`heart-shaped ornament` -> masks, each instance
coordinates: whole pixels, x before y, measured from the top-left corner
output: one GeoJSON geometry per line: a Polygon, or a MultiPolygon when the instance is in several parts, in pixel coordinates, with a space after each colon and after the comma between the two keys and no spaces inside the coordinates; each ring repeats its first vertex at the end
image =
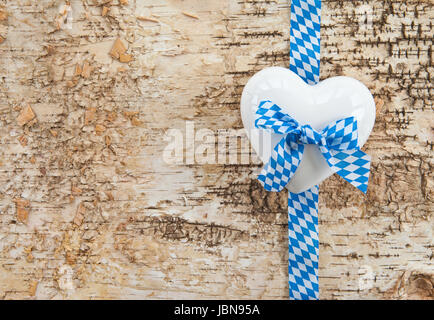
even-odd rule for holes
{"type": "MultiPolygon", "coordinates": [[[[308,124],[318,131],[327,126],[330,122],[352,116],[357,119],[359,146],[363,146],[370,134],[374,125],[376,112],[374,99],[367,87],[359,81],[349,77],[335,77],[327,79],[313,86],[307,84],[297,75],[288,69],[280,67],[270,67],[259,72],[250,79],[244,88],[241,100],[241,110],[242,120],[253,148],[264,163],[268,162],[273,149],[283,136],[264,130],[255,128],[255,114],[260,101],[269,100],[281,107],[283,111],[295,119],[302,125],[308,124]]],[[[334,173],[322,155],[317,146],[311,145],[306,145],[302,160],[296,172],[287,186],[288,190],[294,193],[303,192],[320,183],[334,173]]]]}

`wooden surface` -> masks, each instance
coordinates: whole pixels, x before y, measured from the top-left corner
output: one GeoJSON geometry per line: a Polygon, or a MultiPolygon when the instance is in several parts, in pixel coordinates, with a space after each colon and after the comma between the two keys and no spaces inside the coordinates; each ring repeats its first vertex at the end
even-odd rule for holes
{"type": "MultiPolygon", "coordinates": [[[[194,121],[195,129],[241,129],[239,103],[243,85],[255,72],[272,65],[289,66],[289,4],[285,1],[129,0],[129,4],[99,0],[71,1],[73,22],[70,30],[58,23],[60,1],[0,1],[0,156],[0,298],[8,299],[217,298],[287,299],[287,194],[265,193],[254,179],[260,164],[252,158],[248,164],[196,164],[168,165],[162,161],[163,137],[169,128],[185,129],[185,120],[194,121]],[[110,53],[117,37],[125,47],[110,53]]],[[[342,75],[356,77],[368,86],[377,100],[377,122],[364,150],[373,156],[369,193],[365,196],[334,175],[320,186],[320,295],[322,299],[398,299],[434,297],[433,186],[433,28],[434,8],[432,0],[347,1],[323,0],[321,78],[342,75]]]]}

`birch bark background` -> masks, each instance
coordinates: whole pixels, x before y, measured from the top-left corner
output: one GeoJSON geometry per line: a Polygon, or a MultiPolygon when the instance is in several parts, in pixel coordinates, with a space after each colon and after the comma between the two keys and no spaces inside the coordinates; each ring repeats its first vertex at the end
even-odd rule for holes
{"type": "MultiPolygon", "coordinates": [[[[242,129],[239,106],[243,86],[254,73],[265,67],[289,65],[289,1],[224,0],[218,1],[188,0],[86,0],[60,1],[0,0],[0,297],[6,299],[96,299],[231,298],[287,299],[287,193],[266,193],[255,180],[259,164],[253,156],[248,164],[190,164],[170,165],[163,162],[164,136],[170,127],[185,131],[185,121],[194,121],[195,129],[242,129]]],[[[370,187],[366,197],[335,175],[320,186],[320,295],[322,299],[381,299],[434,298],[433,185],[433,113],[432,96],[434,3],[430,0],[343,1],[323,0],[321,78],[347,74],[365,83],[377,99],[377,122],[364,150],[373,156],[370,187]]]]}

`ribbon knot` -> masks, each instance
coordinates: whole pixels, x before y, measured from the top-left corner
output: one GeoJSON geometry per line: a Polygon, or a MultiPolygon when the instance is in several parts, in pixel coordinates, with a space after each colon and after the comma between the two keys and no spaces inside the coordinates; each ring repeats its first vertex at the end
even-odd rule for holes
{"type": "Polygon", "coordinates": [[[335,172],[361,191],[366,193],[369,178],[370,156],[361,151],[358,142],[358,136],[357,121],[353,116],[332,122],[319,133],[309,125],[301,125],[289,115],[282,112],[281,108],[270,101],[261,101],[256,114],[255,127],[270,130],[275,133],[284,135],[273,150],[269,161],[264,167],[258,179],[267,191],[281,191],[289,182],[301,162],[305,144],[317,145],[328,164],[335,172]]]}
{"type": "Polygon", "coordinates": [[[301,135],[299,136],[298,141],[303,144],[320,145],[325,145],[326,141],[324,137],[319,133],[313,129],[310,125],[304,125],[300,127],[300,129],[301,135]]]}

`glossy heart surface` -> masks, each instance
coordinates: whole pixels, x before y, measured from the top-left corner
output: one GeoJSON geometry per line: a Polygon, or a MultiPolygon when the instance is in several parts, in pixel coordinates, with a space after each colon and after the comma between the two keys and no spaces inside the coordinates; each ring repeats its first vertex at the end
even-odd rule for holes
{"type": "MultiPolygon", "coordinates": [[[[244,88],[241,100],[241,110],[242,120],[253,148],[264,163],[268,162],[273,149],[283,136],[269,131],[255,128],[255,114],[260,102],[264,100],[269,100],[281,107],[283,111],[295,119],[302,125],[308,124],[319,131],[326,127],[330,122],[352,116],[357,118],[359,147],[362,147],[367,140],[374,126],[376,111],[373,96],[365,85],[356,79],[341,76],[327,79],[313,86],[307,84],[297,75],[288,69],[280,67],[270,67],[259,72],[250,79],[244,88]]],[[[288,190],[294,193],[299,193],[305,191],[318,184],[334,173],[323,157],[317,146],[313,145],[306,145],[302,160],[296,172],[287,186],[288,190]]]]}

